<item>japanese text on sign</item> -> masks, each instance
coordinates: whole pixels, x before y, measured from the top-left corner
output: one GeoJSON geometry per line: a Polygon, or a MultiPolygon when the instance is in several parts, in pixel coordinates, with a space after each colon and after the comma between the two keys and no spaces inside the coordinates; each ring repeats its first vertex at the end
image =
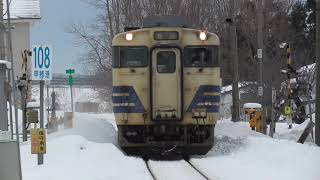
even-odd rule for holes
{"type": "Polygon", "coordinates": [[[46,134],[44,129],[34,129],[32,130],[31,131],[31,153],[34,154],[46,154],[46,134]]]}

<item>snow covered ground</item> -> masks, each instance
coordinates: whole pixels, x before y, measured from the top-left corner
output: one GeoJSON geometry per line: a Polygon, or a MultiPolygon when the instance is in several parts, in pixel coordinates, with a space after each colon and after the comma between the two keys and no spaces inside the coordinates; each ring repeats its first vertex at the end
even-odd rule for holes
{"type": "MultiPolygon", "coordinates": [[[[297,136],[302,130],[305,123],[301,125],[295,125],[292,130],[288,130],[285,124],[278,123],[276,139],[273,139],[250,130],[248,123],[241,122],[237,123],[233,123],[227,120],[219,122],[216,127],[216,143],[214,147],[207,155],[199,157],[193,157],[190,161],[205,174],[212,179],[227,180],[237,180],[241,179],[252,180],[262,180],[267,179],[278,180],[288,179],[293,180],[297,179],[316,180],[320,179],[320,172],[318,166],[320,159],[320,148],[310,144],[298,144],[290,136],[297,136]]],[[[152,179],[143,160],[140,158],[126,156],[116,146],[117,130],[112,114],[76,114],[75,121],[75,125],[73,129],[61,129],[59,132],[48,135],[48,143],[47,153],[45,157],[44,165],[38,167],[36,157],[30,154],[30,143],[24,143],[21,148],[23,176],[25,180],[107,180],[111,179],[116,180],[133,180],[152,179]]],[[[200,179],[200,177],[187,165],[185,161],[149,161],[152,170],[158,179],[200,179]]]]}

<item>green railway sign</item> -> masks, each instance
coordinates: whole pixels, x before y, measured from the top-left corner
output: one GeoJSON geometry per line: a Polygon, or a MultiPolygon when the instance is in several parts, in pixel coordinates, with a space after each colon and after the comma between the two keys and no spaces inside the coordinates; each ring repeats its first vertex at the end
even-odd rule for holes
{"type": "Polygon", "coordinates": [[[74,79],[72,75],[73,73],[74,75],[75,71],[74,69],[67,69],[66,72],[66,74],[69,74],[68,81],[68,85],[71,86],[74,84],[74,79]]]}
{"type": "Polygon", "coordinates": [[[68,80],[68,85],[72,86],[74,83],[74,79],[70,74],[68,80]]]}
{"type": "Polygon", "coordinates": [[[66,74],[70,74],[70,75],[75,73],[75,70],[73,69],[67,69],[66,72],[66,74]]]}

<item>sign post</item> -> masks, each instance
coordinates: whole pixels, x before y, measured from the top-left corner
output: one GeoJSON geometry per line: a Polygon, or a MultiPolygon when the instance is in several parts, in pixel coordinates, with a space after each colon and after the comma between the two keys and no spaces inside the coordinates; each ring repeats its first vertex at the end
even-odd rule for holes
{"type": "Polygon", "coordinates": [[[75,71],[74,69],[67,69],[66,71],[66,75],[67,74],[69,75],[68,80],[68,85],[70,86],[71,100],[71,109],[72,113],[74,112],[73,103],[73,94],[72,87],[74,83],[74,79],[72,75],[73,73],[74,75],[75,71]]]}
{"type": "Polygon", "coordinates": [[[36,80],[40,81],[40,129],[35,129],[33,135],[36,137],[32,137],[32,140],[34,140],[35,147],[34,152],[37,152],[38,156],[38,165],[44,164],[43,163],[43,153],[44,155],[46,149],[45,146],[45,135],[46,133],[44,129],[44,91],[44,87],[45,81],[50,81],[52,78],[52,72],[51,67],[53,58],[52,57],[52,46],[50,45],[37,45],[32,47],[32,80],[36,80]]]}

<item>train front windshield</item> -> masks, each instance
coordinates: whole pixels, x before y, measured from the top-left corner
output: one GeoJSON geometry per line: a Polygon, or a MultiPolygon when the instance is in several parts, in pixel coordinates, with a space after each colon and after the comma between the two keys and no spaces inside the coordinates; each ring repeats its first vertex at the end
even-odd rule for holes
{"type": "Polygon", "coordinates": [[[148,64],[148,48],[146,47],[113,47],[113,67],[116,68],[133,68],[146,67],[148,64]]]}
{"type": "Polygon", "coordinates": [[[186,47],[184,50],[185,67],[219,67],[219,50],[218,46],[200,46],[198,47],[186,47]]]}

